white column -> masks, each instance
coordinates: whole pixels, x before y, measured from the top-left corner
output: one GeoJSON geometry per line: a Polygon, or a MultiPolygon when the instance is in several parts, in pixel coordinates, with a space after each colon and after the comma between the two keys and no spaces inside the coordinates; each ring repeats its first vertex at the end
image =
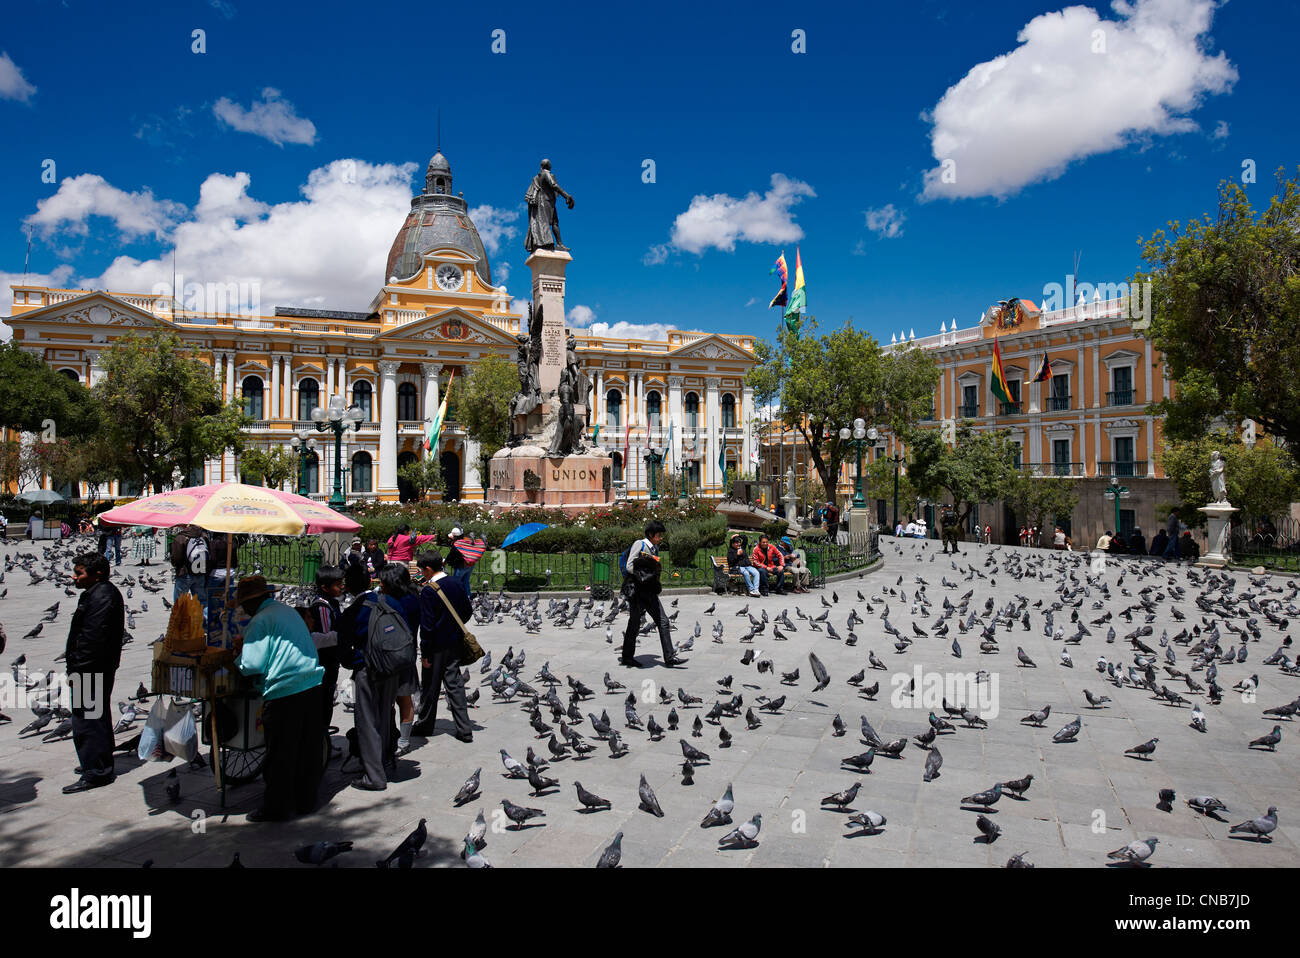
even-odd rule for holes
{"type": "Polygon", "coordinates": [[[598,368],[594,372],[594,387],[591,402],[591,407],[588,411],[588,424],[600,424],[602,432],[606,432],[606,424],[604,420],[604,404],[602,400],[603,392],[603,379],[602,370],[598,368]]]}
{"type": "Polygon", "coordinates": [[[90,365],[89,370],[89,385],[92,387],[98,384],[102,379],[104,374],[101,358],[102,354],[97,352],[89,354],[90,365]]]}
{"type": "Polygon", "coordinates": [[[384,359],[378,363],[381,376],[379,463],[378,465],[379,477],[376,492],[380,494],[397,491],[397,445],[396,394],[397,390],[396,375],[400,362],[384,359]]]}
{"type": "Polygon", "coordinates": [[[482,491],[480,469],[480,447],[478,442],[467,438],[464,444],[464,481],[462,491],[462,498],[467,498],[470,490],[482,491]]]}
{"type": "Polygon", "coordinates": [[[673,428],[672,449],[665,453],[671,461],[673,469],[679,469],[681,465],[682,436],[684,427],[683,414],[683,378],[679,376],[672,376],[668,378],[669,384],[669,397],[670,419],[673,428]]]}
{"type": "Polygon", "coordinates": [[[431,422],[437,411],[440,402],[439,393],[439,377],[442,366],[437,363],[423,363],[421,367],[424,380],[423,387],[423,419],[427,422],[431,422]]]}
{"type": "MultiPolygon", "coordinates": [[[[348,376],[348,372],[345,358],[338,359],[338,371],[337,378],[339,385],[340,394],[343,398],[345,406],[350,406],[352,403],[352,397],[349,389],[348,376]]],[[[371,414],[373,417],[374,412],[373,405],[375,398],[372,393],[372,407],[371,414]]]]}
{"type": "Polygon", "coordinates": [[[293,387],[292,370],[292,354],[283,356],[282,371],[283,378],[282,393],[286,405],[285,418],[291,422],[297,419],[298,413],[298,405],[296,393],[293,387]]]}
{"type": "Polygon", "coordinates": [[[991,388],[992,376],[992,362],[991,358],[986,363],[986,375],[984,379],[983,386],[985,415],[992,415],[996,412],[995,401],[991,388]]]}
{"type": "Polygon", "coordinates": [[[742,455],[738,467],[739,472],[753,471],[754,467],[751,458],[754,450],[752,421],[754,413],[753,408],[753,394],[752,387],[747,384],[742,388],[741,423],[743,430],[742,455]]]}
{"type": "Polygon", "coordinates": [[[213,352],[212,363],[214,380],[219,392],[223,384],[222,361],[222,354],[215,351],[213,352]]]}
{"type": "Polygon", "coordinates": [[[334,387],[335,377],[334,378],[335,368],[334,359],[331,357],[326,357],[324,361],[326,372],[326,386],[324,395],[321,403],[322,407],[327,407],[329,399],[334,395],[335,391],[334,387]]]}
{"type": "Polygon", "coordinates": [[[280,405],[280,378],[281,358],[278,354],[271,357],[270,370],[270,409],[267,417],[268,421],[278,420],[281,416],[280,405]]]}
{"type": "Polygon", "coordinates": [[[225,395],[225,402],[232,402],[236,398],[235,383],[235,370],[234,366],[235,354],[227,351],[224,356],[226,380],[225,395]]]}
{"type": "Polygon", "coordinates": [[[701,475],[704,484],[720,484],[723,478],[719,472],[717,464],[719,444],[718,429],[720,422],[720,403],[718,380],[714,379],[707,382],[705,412],[706,418],[706,440],[701,454],[706,458],[702,464],[701,475]]]}

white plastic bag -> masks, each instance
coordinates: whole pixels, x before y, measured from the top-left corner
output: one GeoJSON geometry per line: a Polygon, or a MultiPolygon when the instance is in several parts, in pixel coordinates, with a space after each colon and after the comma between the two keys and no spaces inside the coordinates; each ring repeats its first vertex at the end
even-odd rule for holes
{"type": "Polygon", "coordinates": [[[193,760],[198,753],[198,735],[192,707],[184,705],[179,705],[172,703],[168,707],[164,717],[164,728],[163,745],[167,753],[188,762],[193,760]]]}
{"type": "Polygon", "coordinates": [[[141,734],[137,752],[140,761],[163,761],[168,759],[163,740],[165,728],[166,696],[160,696],[152,706],[141,734]]]}

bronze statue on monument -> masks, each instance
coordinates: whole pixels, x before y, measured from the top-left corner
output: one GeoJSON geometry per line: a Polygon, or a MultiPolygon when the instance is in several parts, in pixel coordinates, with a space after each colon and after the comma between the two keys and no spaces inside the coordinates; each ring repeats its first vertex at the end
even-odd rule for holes
{"type": "Polygon", "coordinates": [[[525,248],[530,254],[538,249],[564,251],[569,249],[561,243],[556,204],[557,195],[564,198],[568,209],[573,210],[574,198],[561,188],[551,170],[550,159],[542,159],[539,172],[532,180],[525,197],[528,208],[528,231],[525,238],[525,248]]]}

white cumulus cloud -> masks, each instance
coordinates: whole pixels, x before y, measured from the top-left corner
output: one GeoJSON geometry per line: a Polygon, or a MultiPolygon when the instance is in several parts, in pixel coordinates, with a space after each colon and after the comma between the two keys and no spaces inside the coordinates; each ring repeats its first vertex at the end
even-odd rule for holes
{"type": "Polygon", "coordinates": [[[1117,19],[1105,20],[1087,6],[1074,6],[1034,17],[1019,33],[1017,49],[975,66],[923,118],[932,124],[931,147],[939,166],[925,172],[923,198],[1008,197],[1034,182],[1055,178],[1073,161],[1122,148],[1133,139],[1197,130],[1197,124],[1187,116],[1207,94],[1229,92],[1238,74],[1223,52],[1212,56],[1205,47],[1217,2],[1212,0],[1116,0],[1111,5],[1117,19]]]}
{"type": "MultiPolygon", "coordinates": [[[[769,190],[762,194],[752,191],[739,199],[724,193],[695,196],[686,211],[676,217],[671,232],[671,244],[673,248],[699,254],[710,248],[733,252],[737,242],[766,243],[785,243],[800,240],[805,234],[794,218],[794,208],[803,198],[817,196],[810,184],[774,172],[769,190]]],[[[666,260],[667,250],[659,246],[651,248],[643,261],[650,265],[666,260]]]]}
{"type": "Polygon", "coordinates": [[[1212,139],[1217,140],[1226,139],[1229,135],[1229,124],[1224,120],[1219,120],[1211,135],[1212,139]]]}
{"type": "Polygon", "coordinates": [[[289,143],[312,145],[316,139],[316,128],[310,120],[297,114],[295,107],[275,88],[267,87],[262,90],[262,100],[253,102],[248,109],[223,96],[214,104],[213,112],[222,123],[238,131],[260,136],[279,146],[289,143]]]}
{"type": "Polygon", "coordinates": [[[485,204],[471,208],[469,212],[470,219],[474,224],[488,254],[494,256],[500,252],[503,243],[518,236],[518,229],[512,225],[520,216],[520,211],[500,208],[485,204]]]}
{"type": "Polygon", "coordinates": [[[905,215],[892,204],[888,204],[884,207],[864,210],[865,224],[867,229],[883,238],[893,238],[902,235],[902,225],[905,219],[905,215]]]}
{"type": "MultiPolygon", "coordinates": [[[[51,232],[85,233],[90,215],[110,216],[125,238],[154,232],[178,249],[176,265],[185,289],[191,284],[248,284],[262,312],[271,313],[275,305],[364,310],[383,282],[388,250],[409,209],[414,164],[373,164],[354,159],[339,159],[310,172],[297,200],[269,203],[251,196],[252,178],[246,173],[211,173],[200,186],[198,203],[190,210],[179,204],[167,204],[165,215],[156,208],[161,204],[147,193],[126,194],[93,174],[64,180],[55,194],[41,203],[29,221],[51,232]]],[[[152,292],[155,288],[170,289],[173,266],[170,247],[151,259],[118,255],[100,275],[77,279],[76,286],[126,292],[152,292]]],[[[60,266],[62,284],[68,283],[72,267],[60,266]]]]}
{"type": "Polygon", "coordinates": [[[568,312],[567,320],[570,325],[581,328],[588,327],[595,321],[596,315],[595,311],[591,308],[585,305],[579,304],[575,304],[568,312]]]}
{"type": "Polygon", "coordinates": [[[589,334],[596,337],[625,338],[632,338],[648,340],[667,341],[667,332],[675,327],[663,324],[635,324],[623,321],[613,323],[595,322],[588,329],[589,334]]]}
{"type": "Polygon", "coordinates": [[[87,173],[64,178],[55,193],[38,201],[37,211],[25,218],[24,222],[46,236],[60,231],[85,237],[89,231],[88,221],[94,216],[110,219],[125,240],[134,240],[149,235],[162,240],[185,212],[184,205],[168,200],[159,200],[147,188],[134,192],[128,192],[112,185],[99,175],[87,173]]]}
{"type": "Polygon", "coordinates": [[[13,61],[6,52],[0,52],[0,99],[9,99],[28,102],[37,89],[24,76],[21,70],[13,61]]]}

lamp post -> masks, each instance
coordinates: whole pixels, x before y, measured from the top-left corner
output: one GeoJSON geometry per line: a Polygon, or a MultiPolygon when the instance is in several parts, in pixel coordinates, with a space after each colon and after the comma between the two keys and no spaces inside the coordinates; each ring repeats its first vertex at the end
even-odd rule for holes
{"type": "Polygon", "coordinates": [[[363,411],[357,406],[345,407],[342,396],[335,395],[330,398],[328,407],[318,407],[312,411],[312,418],[318,431],[332,430],[335,438],[335,462],[333,491],[329,500],[330,508],[341,509],[346,504],[342,489],[341,447],[342,437],[350,427],[355,433],[364,417],[363,411]]]}
{"type": "Polygon", "coordinates": [[[657,468],[664,458],[662,451],[654,445],[648,445],[645,460],[649,469],[650,487],[650,501],[657,501],[659,497],[657,486],[657,468]]]}
{"type": "Polygon", "coordinates": [[[306,471],[309,453],[315,450],[317,443],[308,429],[304,427],[296,433],[297,440],[292,447],[299,457],[299,483],[298,494],[305,497],[309,495],[306,471]]]}
{"type": "Polygon", "coordinates": [[[1121,534],[1120,527],[1120,500],[1128,494],[1128,487],[1119,485],[1115,476],[1110,476],[1110,483],[1104,490],[1104,494],[1109,498],[1113,498],[1115,505],[1115,523],[1114,528],[1116,537],[1121,534]]]}
{"type": "Polygon", "coordinates": [[[852,503],[854,509],[865,509],[865,500],[862,487],[863,449],[870,435],[862,418],[856,418],[853,423],[852,429],[843,426],[839,431],[839,437],[842,442],[848,442],[855,448],[857,455],[857,473],[854,497],[852,503]]]}

